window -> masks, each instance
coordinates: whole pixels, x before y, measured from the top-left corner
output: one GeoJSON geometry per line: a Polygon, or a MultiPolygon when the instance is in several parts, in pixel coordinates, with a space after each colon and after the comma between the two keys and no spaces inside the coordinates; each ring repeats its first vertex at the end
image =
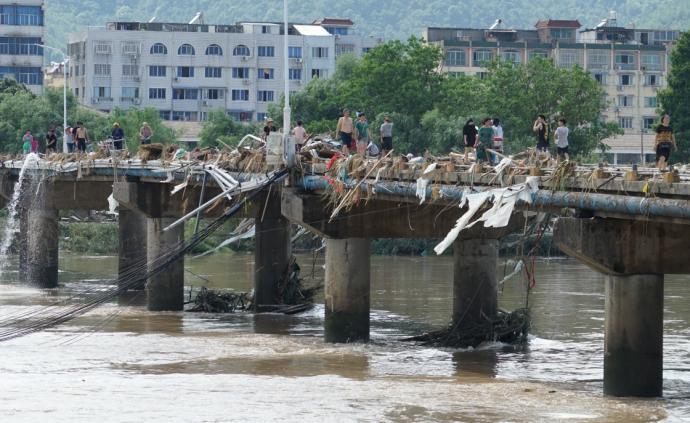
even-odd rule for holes
{"type": "Polygon", "coordinates": [[[219,45],[215,44],[210,44],[206,49],[206,55],[209,55],[222,56],[223,54],[222,48],[219,45]]]}
{"type": "Polygon", "coordinates": [[[258,71],[258,78],[261,79],[274,79],[274,69],[272,68],[259,68],[258,71]]]}
{"type": "Polygon", "coordinates": [[[149,99],[166,99],[166,89],[164,88],[149,88],[149,99]]]}
{"type": "Polygon", "coordinates": [[[178,100],[198,100],[198,89],[176,88],[173,91],[173,99],[178,100]]]}
{"type": "Polygon", "coordinates": [[[302,58],[302,47],[288,47],[288,57],[291,58],[302,58]]]}
{"type": "Polygon", "coordinates": [[[127,99],[139,98],[139,88],[137,87],[122,87],[121,92],[121,96],[122,98],[127,99]]]}
{"type": "Polygon", "coordinates": [[[595,53],[589,53],[588,58],[588,67],[598,69],[604,69],[608,67],[610,63],[610,55],[606,53],[601,53],[597,52],[595,53]]]}
{"type": "Polygon", "coordinates": [[[252,120],[252,118],[253,112],[247,111],[231,111],[228,113],[234,120],[242,122],[248,122],[252,120]]]}
{"type": "Polygon", "coordinates": [[[661,70],[661,56],[654,54],[644,54],[641,56],[642,66],[647,70],[661,70]]]}
{"type": "Polygon", "coordinates": [[[150,50],[150,54],[155,55],[167,55],[168,51],[167,52],[167,48],[164,44],[160,43],[157,43],[152,46],[150,50]]]}
{"type": "Polygon", "coordinates": [[[249,68],[245,67],[234,67],[232,70],[232,77],[236,79],[246,79],[250,77],[250,73],[249,68]]]}
{"type": "Polygon", "coordinates": [[[490,50],[474,50],[473,53],[473,66],[478,67],[483,66],[483,64],[492,60],[493,58],[493,52],[490,50]]]}
{"type": "Polygon", "coordinates": [[[515,64],[520,64],[521,62],[521,56],[520,52],[516,51],[505,51],[500,55],[502,56],[502,60],[506,62],[511,62],[515,64]]]}
{"type": "Polygon", "coordinates": [[[289,79],[292,80],[301,80],[302,78],[302,69],[300,68],[293,68],[289,69],[289,79]]]}
{"type": "Polygon", "coordinates": [[[94,97],[96,97],[100,99],[110,99],[111,97],[111,87],[107,86],[97,86],[95,87],[94,88],[94,97]]]}
{"type": "Polygon", "coordinates": [[[535,59],[536,58],[542,58],[544,59],[548,58],[548,53],[545,51],[537,50],[533,50],[535,51],[530,51],[528,54],[528,60],[530,61],[535,59]]]}
{"type": "Polygon", "coordinates": [[[94,75],[99,76],[110,76],[111,74],[111,65],[109,64],[94,64],[94,75]]]}
{"type": "Polygon", "coordinates": [[[327,58],[329,57],[328,52],[328,48],[326,47],[313,47],[312,50],[312,56],[315,58],[327,58]]]}
{"type": "Polygon", "coordinates": [[[242,56],[246,57],[251,55],[251,51],[250,50],[247,46],[243,45],[237,45],[233,50],[233,56],[242,56]]]}
{"type": "Polygon", "coordinates": [[[149,76],[154,77],[166,77],[167,73],[167,67],[165,66],[155,65],[157,66],[149,66],[149,76]]]}
{"type": "Polygon", "coordinates": [[[173,111],[172,116],[172,120],[175,121],[196,121],[198,118],[198,113],[196,112],[184,111],[173,111]]]}
{"type": "Polygon", "coordinates": [[[354,53],[356,47],[352,44],[337,44],[335,47],[335,51],[336,57],[337,57],[344,54],[349,54],[354,53]]]}
{"type": "Polygon", "coordinates": [[[572,51],[561,51],[559,58],[559,66],[562,68],[571,68],[576,65],[579,64],[578,57],[577,53],[572,51]]]}
{"type": "Polygon", "coordinates": [[[249,99],[249,90],[245,90],[233,89],[231,93],[231,97],[233,101],[248,101],[249,99]]]}
{"type": "Polygon", "coordinates": [[[0,6],[0,24],[5,25],[34,26],[44,26],[44,13],[41,6],[17,6],[15,3],[10,5],[6,5],[0,6]]]}
{"type": "Polygon", "coordinates": [[[464,50],[450,50],[446,52],[445,63],[448,66],[465,66],[466,58],[466,54],[464,50]]]}
{"type": "Polygon", "coordinates": [[[644,84],[647,86],[660,86],[661,84],[661,76],[656,74],[648,74],[644,75],[644,84]]]}
{"type": "Polygon", "coordinates": [[[133,77],[138,76],[139,72],[138,71],[138,67],[137,65],[127,64],[123,64],[122,67],[122,75],[126,77],[133,77]]]}
{"type": "Polygon", "coordinates": [[[0,37],[0,54],[15,55],[32,55],[43,56],[43,48],[38,45],[42,43],[41,38],[21,37],[0,37]]]}
{"type": "Polygon", "coordinates": [[[261,90],[257,92],[257,101],[262,102],[273,102],[274,100],[274,91],[261,91],[261,90]]]}
{"type": "Polygon", "coordinates": [[[259,122],[263,122],[267,120],[268,118],[268,113],[259,112],[258,114],[257,112],[257,121],[259,122]]]}
{"type": "Polygon", "coordinates": [[[448,72],[448,74],[447,74],[449,78],[459,78],[465,75],[465,73],[463,72],[448,72]]]}
{"type": "Polygon", "coordinates": [[[620,128],[625,129],[632,129],[633,119],[632,117],[620,117],[619,120],[619,124],[620,128]]]}
{"type": "Polygon", "coordinates": [[[192,45],[188,44],[182,44],[178,49],[178,55],[195,55],[195,51],[192,45]]]}
{"type": "Polygon", "coordinates": [[[652,129],[656,122],[656,118],[654,117],[643,117],[642,120],[642,127],[647,130],[652,129]]]}
{"type": "Polygon", "coordinates": [[[657,97],[653,96],[655,97],[644,97],[644,107],[649,108],[654,108],[658,107],[658,104],[657,97]]]}
{"type": "Polygon", "coordinates": [[[311,77],[314,78],[327,78],[327,70],[325,69],[312,69],[311,73],[311,77]]]}
{"type": "Polygon", "coordinates": [[[362,54],[365,54],[369,52],[373,48],[369,47],[365,47],[363,48],[362,49],[362,54]]]}
{"type": "Polygon", "coordinates": [[[477,72],[476,75],[480,80],[482,80],[488,77],[488,72],[477,72]]]}
{"type": "Polygon", "coordinates": [[[11,77],[21,83],[29,85],[42,85],[43,81],[43,73],[41,67],[14,67],[4,66],[0,68],[0,79],[4,77],[11,77]]]}
{"type": "Polygon", "coordinates": [[[215,89],[210,89],[204,90],[204,97],[205,99],[214,100],[220,100],[224,99],[224,94],[225,90],[224,89],[220,89],[214,88],[215,89]]]}
{"type": "Polygon", "coordinates": [[[624,86],[628,86],[633,85],[633,75],[629,74],[623,74],[619,75],[619,85],[624,86]]]}
{"type": "Polygon", "coordinates": [[[257,51],[257,55],[260,57],[274,57],[275,55],[275,48],[272,46],[258,46],[257,51]]]}
{"type": "Polygon", "coordinates": [[[138,42],[124,41],[122,43],[121,41],[121,46],[122,54],[125,55],[138,55],[139,53],[140,45],[138,42]]]}
{"type": "Polygon", "coordinates": [[[270,26],[266,25],[262,25],[262,34],[269,34],[270,32],[270,26]]]}
{"type": "Polygon", "coordinates": [[[184,66],[178,66],[177,69],[177,75],[175,76],[182,78],[190,78],[194,77],[194,67],[184,66]]]}
{"type": "Polygon", "coordinates": [[[221,67],[206,67],[205,70],[205,77],[208,78],[221,78],[222,72],[221,67]]]}
{"type": "Polygon", "coordinates": [[[607,83],[607,74],[603,73],[595,73],[593,75],[596,81],[601,85],[606,85],[607,83]]]}
{"type": "Polygon", "coordinates": [[[636,68],[635,63],[635,56],[631,54],[619,53],[615,55],[615,66],[620,69],[632,70],[636,68]]]}
{"type": "Polygon", "coordinates": [[[570,29],[551,29],[550,34],[551,32],[551,37],[557,39],[568,39],[572,38],[574,32],[570,29]]]}
{"type": "Polygon", "coordinates": [[[631,95],[619,95],[618,98],[618,103],[617,103],[619,107],[632,107],[633,105],[633,96],[631,95]]]}

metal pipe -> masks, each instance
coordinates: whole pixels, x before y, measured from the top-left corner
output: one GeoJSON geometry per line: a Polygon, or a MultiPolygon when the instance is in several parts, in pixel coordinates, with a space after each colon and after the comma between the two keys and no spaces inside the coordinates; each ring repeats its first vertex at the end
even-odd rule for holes
{"type": "MultiPolygon", "coordinates": [[[[669,218],[690,219],[690,201],[687,200],[628,196],[577,192],[540,190],[532,195],[533,199],[532,204],[518,202],[517,206],[522,209],[545,207],[552,208],[572,208],[637,216],[664,217],[669,218]]],[[[384,181],[373,184],[378,194],[383,193],[395,196],[416,198],[416,185],[412,183],[405,183],[384,181]]],[[[298,182],[297,186],[308,191],[320,191],[328,188],[329,183],[326,178],[319,176],[307,176],[298,182]]],[[[442,187],[440,193],[442,198],[454,201],[460,201],[465,194],[465,188],[449,187],[442,187]]],[[[367,184],[362,184],[360,189],[366,194],[367,184]]],[[[431,198],[431,186],[427,190],[427,198],[431,198]]],[[[494,189],[492,187],[479,190],[494,189]]]]}
{"type": "Polygon", "coordinates": [[[204,172],[203,180],[202,185],[199,202],[199,208],[196,217],[195,227],[194,234],[196,235],[198,232],[201,215],[202,209],[200,208],[203,203],[203,201],[205,193],[207,178],[208,173],[204,172]]]}

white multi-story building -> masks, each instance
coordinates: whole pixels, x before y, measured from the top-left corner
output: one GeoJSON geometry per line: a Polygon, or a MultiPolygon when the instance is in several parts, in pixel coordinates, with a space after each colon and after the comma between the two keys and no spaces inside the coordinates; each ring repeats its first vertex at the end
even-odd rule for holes
{"type": "Polygon", "coordinates": [[[12,78],[24,84],[35,94],[41,94],[43,86],[43,50],[42,46],[45,33],[44,18],[44,0],[0,0],[0,78],[12,78]]]}
{"type": "Polygon", "coordinates": [[[581,24],[576,20],[545,20],[537,22],[534,29],[527,30],[504,28],[500,19],[489,29],[457,28],[425,28],[422,38],[441,47],[445,54],[443,70],[448,73],[483,76],[486,71],[484,65],[495,58],[516,63],[526,63],[536,57],[547,57],[552,59],[557,66],[568,68],[577,65],[590,72],[606,91],[608,99],[608,107],[602,116],[606,121],[618,123],[625,134],[602,141],[607,145],[615,163],[639,162],[641,158],[653,161],[654,147],[654,135],[651,127],[658,122],[657,109],[657,91],[666,85],[670,53],[681,32],[676,30],[653,30],[621,27],[613,14],[594,28],[581,30],[581,24]]]}
{"type": "MultiPolygon", "coordinates": [[[[162,119],[196,121],[205,120],[212,109],[222,109],[240,121],[265,120],[270,103],[278,101],[284,90],[284,47],[283,26],[275,23],[260,23],[244,22],[233,25],[220,25],[125,22],[113,22],[102,28],[89,28],[81,33],[71,35],[69,40],[70,74],[69,86],[82,104],[107,112],[115,108],[152,107],[160,111],[162,119]]],[[[320,24],[290,24],[289,28],[288,73],[291,92],[300,91],[312,78],[326,78],[333,74],[339,36],[330,33],[320,24]]],[[[352,52],[361,56],[364,47],[379,41],[372,39],[369,43],[359,40],[359,50],[352,52]]]]}

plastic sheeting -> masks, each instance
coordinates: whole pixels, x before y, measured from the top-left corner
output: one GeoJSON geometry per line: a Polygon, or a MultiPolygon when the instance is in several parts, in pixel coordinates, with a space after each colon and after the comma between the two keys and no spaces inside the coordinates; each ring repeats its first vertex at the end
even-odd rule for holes
{"type": "Polygon", "coordinates": [[[427,187],[430,182],[431,174],[435,171],[437,167],[437,163],[432,163],[426,168],[421,177],[417,180],[416,191],[416,195],[420,200],[420,205],[424,203],[426,200],[427,187]]]}
{"type": "Polygon", "coordinates": [[[480,222],[484,222],[484,228],[502,228],[508,225],[516,204],[519,200],[527,204],[532,204],[532,194],[538,191],[539,177],[528,177],[525,182],[505,188],[496,189],[477,193],[469,193],[463,196],[459,207],[463,209],[466,205],[469,209],[459,218],[455,226],[447,235],[433,250],[440,256],[457,238],[462,230],[469,228],[480,222]],[[488,203],[493,203],[493,206],[474,221],[470,223],[481,207],[488,203]]]}

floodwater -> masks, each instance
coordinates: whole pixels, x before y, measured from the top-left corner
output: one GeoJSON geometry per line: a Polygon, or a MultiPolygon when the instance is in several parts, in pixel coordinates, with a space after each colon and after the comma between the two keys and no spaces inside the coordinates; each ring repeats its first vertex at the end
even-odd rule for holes
{"type": "MultiPolygon", "coordinates": [[[[141,298],[109,304],[56,329],[0,344],[0,421],[53,422],[231,422],[326,422],[451,422],[531,422],[536,421],[603,422],[690,421],[690,277],[666,277],[664,398],[647,400],[607,398],[602,395],[604,292],[603,278],[572,260],[545,260],[538,263],[538,283],[529,300],[533,316],[533,329],[528,346],[517,348],[497,344],[466,351],[415,346],[399,339],[445,325],[450,320],[452,263],[449,258],[376,257],[372,259],[372,340],[371,344],[331,345],[322,343],[323,306],[298,316],[233,314],[224,316],[186,313],[150,313],[136,304],[141,298]]],[[[16,262],[0,283],[0,320],[39,304],[47,304],[73,292],[101,287],[115,274],[116,258],[70,256],[61,258],[61,289],[43,292],[16,284],[16,262]]],[[[253,264],[252,256],[222,254],[187,262],[187,285],[231,288],[241,291],[250,289],[253,264]]],[[[525,284],[519,279],[507,282],[500,297],[501,306],[508,309],[525,306],[525,284]]],[[[323,277],[322,261],[300,256],[304,276],[323,277]]],[[[501,272],[510,273],[510,265],[501,266],[501,272]]]]}

